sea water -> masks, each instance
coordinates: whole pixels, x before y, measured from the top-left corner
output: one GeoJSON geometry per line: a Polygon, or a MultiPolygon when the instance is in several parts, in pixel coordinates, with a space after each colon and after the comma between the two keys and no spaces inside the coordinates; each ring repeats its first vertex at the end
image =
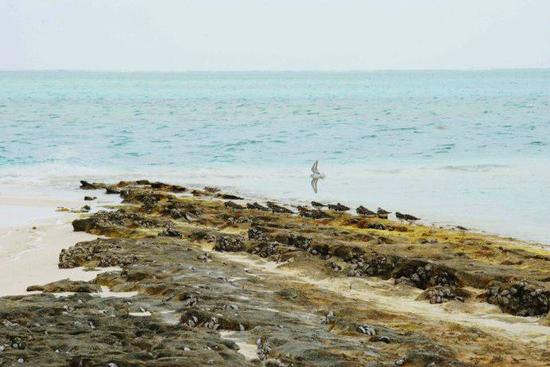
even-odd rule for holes
{"type": "Polygon", "coordinates": [[[79,179],[160,178],[183,184],[218,185],[248,194],[290,200],[327,200],[412,213],[431,223],[454,224],[550,244],[550,70],[498,70],[491,71],[278,72],[130,73],[54,72],[0,72],[0,195],[9,187],[46,186],[50,189],[76,187],[79,179]],[[316,159],[326,178],[318,183],[318,194],[310,186],[309,169],[316,159]]]}

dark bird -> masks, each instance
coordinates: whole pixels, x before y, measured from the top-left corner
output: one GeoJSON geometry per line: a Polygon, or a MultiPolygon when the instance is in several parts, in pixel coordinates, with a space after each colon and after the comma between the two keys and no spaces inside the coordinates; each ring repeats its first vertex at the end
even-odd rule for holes
{"type": "Polygon", "coordinates": [[[397,219],[408,221],[413,221],[420,220],[420,218],[418,218],[412,215],[408,214],[400,213],[401,212],[396,212],[396,215],[397,219]]]}
{"type": "Polygon", "coordinates": [[[223,204],[228,208],[235,209],[244,209],[244,207],[232,201],[228,201],[223,204]]]}
{"type": "Polygon", "coordinates": [[[257,202],[253,202],[255,203],[248,203],[246,204],[248,209],[252,209],[264,211],[269,211],[269,208],[266,207],[262,205],[257,202]]]}
{"type": "Polygon", "coordinates": [[[311,205],[314,207],[319,208],[326,207],[326,205],[319,202],[313,201],[311,201],[311,205]]]}
{"type": "Polygon", "coordinates": [[[232,194],[218,193],[217,196],[223,199],[232,200],[243,200],[243,198],[232,194]]]}
{"type": "Polygon", "coordinates": [[[391,214],[391,212],[387,211],[384,209],[379,207],[377,210],[377,213],[376,213],[380,218],[387,219],[389,214],[391,214]]]}
{"type": "Polygon", "coordinates": [[[321,210],[317,209],[310,209],[306,207],[301,206],[297,206],[298,211],[301,216],[315,219],[319,219],[332,218],[329,214],[321,210]]]}
{"type": "Polygon", "coordinates": [[[374,216],[377,214],[373,211],[372,211],[362,205],[357,208],[356,209],[356,213],[360,215],[370,216],[374,216]]]}
{"type": "Polygon", "coordinates": [[[273,212],[278,213],[293,213],[292,210],[276,204],[276,203],[269,201],[266,204],[273,212]]]}
{"type": "Polygon", "coordinates": [[[337,203],[336,205],[332,204],[328,204],[328,208],[332,210],[339,211],[346,211],[350,210],[350,208],[346,206],[341,204],[342,203],[337,203]]]}
{"type": "Polygon", "coordinates": [[[388,215],[392,213],[393,212],[386,211],[385,209],[378,207],[377,212],[377,214],[388,215]]]}

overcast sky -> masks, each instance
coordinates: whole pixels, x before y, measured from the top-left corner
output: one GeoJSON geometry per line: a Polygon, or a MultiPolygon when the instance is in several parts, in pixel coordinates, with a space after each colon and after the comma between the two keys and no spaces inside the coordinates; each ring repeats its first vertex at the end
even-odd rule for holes
{"type": "Polygon", "coordinates": [[[550,67],[550,0],[277,0],[0,0],[0,70],[27,69],[128,70],[320,70],[425,69],[550,67]]]}

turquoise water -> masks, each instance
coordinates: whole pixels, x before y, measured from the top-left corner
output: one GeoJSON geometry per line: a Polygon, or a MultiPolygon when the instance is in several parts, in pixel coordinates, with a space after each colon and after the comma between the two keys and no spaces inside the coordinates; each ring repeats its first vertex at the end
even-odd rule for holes
{"type": "Polygon", "coordinates": [[[214,182],[241,190],[283,198],[320,199],[344,198],[353,203],[364,202],[416,211],[434,221],[475,225],[482,229],[550,243],[550,229],[543,230],[550,215],[550,180],[550,70],[516,70],[512,71],[452,71],[316,73],[312,72],[256,73],[101,73],[67,72],[0,72],[0,183],[15,183],[19,180],[46,182],[51,179],[98,176],[149,175],[205,183],[214,182]],[[309,168],[316,158],[327,175],[317,195],[312,192],[307,177],[309,168]]]}

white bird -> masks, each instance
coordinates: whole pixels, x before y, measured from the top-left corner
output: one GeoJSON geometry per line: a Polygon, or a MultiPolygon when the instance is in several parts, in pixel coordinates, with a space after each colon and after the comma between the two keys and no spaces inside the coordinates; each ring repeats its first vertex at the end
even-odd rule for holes
{"type": "Polygon", "coordinates": [[[315,193],[317,193],[318,189],[317,188],[317,184],[319,179],[323,179],[325,178],[325,174],[321,173],[320,172],[318,168],[318,161],[317,159],[311,168],[312,173],[310,176],[312,180],[311,181],[311,185],[315,193]]]}

